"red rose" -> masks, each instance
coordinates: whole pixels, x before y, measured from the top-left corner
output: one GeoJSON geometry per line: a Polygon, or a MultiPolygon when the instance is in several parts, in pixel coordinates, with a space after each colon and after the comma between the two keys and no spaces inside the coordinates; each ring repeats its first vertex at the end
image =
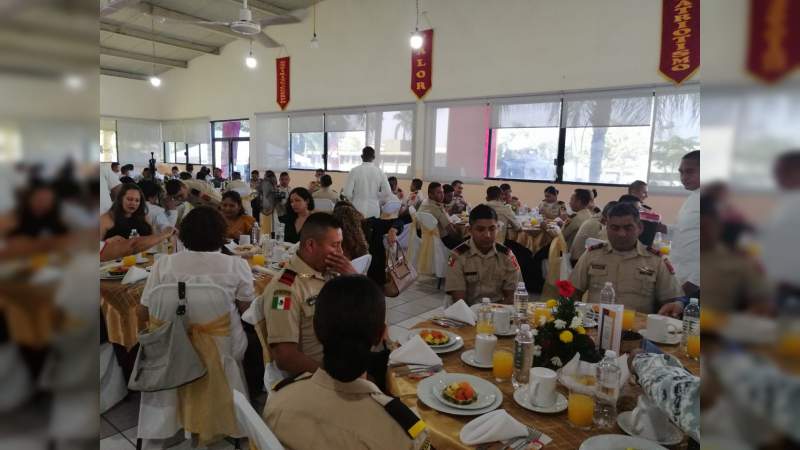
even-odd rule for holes
{"type": "Polygon", "coordinates": [[[573,294],[575,292],[575,288],[569,280],[558,280],[556,283],[560,295],[565,298],[570,298],[573,294]]]}

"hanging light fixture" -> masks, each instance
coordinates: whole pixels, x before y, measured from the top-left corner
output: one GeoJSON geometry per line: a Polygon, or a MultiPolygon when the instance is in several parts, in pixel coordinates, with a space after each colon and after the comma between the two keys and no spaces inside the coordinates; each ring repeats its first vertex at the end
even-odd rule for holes
{"type": "MultiPolygon", "coordinates": [[[[152,64],[151,75],[149,79],[150,84],[154,87],[158,88],[161,84],[161,80],[155,73],[155,41],[152,41],[152,56],[153,60],[152,64]]],[[[155,34],[154,31],[154,17],[153,12],[151,7],[151,15],[150,13],[151,21],[151,34],[155,34]]]]}
{"type": "Polygon", "coordinates": [[[417,50],[423,46],[424,40],[422,35],[419,31],[419,0],[416,0],[416,13],[415,20],[416,18],[415,27],[415,31],[411,34],[410,41],[410,45],[412,49],[417,50]]]}
{"type": "Polygon", "coordinates": [[[249,53],[245,60],[245,63],[247,67],[251,69],[255,69],[256,68],[258,64],[257,59],[253,56],[252,49],[252,38],[250,41],[250,48],[249,53]]]}
{"type": "Polygon", "coordinates": [[[319,46],[319,40],[317,36],[316,29],[317,20],[316,19],[316,13],[317,3],[314,3],[313,8],[313,36],[310,42],[310,47],[315,49],[320,47],[319,46]]]}

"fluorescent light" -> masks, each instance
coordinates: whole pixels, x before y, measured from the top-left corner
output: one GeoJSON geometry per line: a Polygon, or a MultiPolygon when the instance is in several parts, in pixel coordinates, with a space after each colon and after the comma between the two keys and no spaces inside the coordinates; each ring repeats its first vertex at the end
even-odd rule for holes
{"type": "Polygon", "coordinates": [[[410,44],[411,48],[415,50],[420,49],[423,45],[423,38],[419,31],[415,31],[411,36],[410,40],[410,44]]]}
{"type": "Polygon", "coordinates": [[[149,80],[150,84],[154,87],[159,87],[161,84],[161,79],[158,77],[154,75],[149,78],[149,80]]]}

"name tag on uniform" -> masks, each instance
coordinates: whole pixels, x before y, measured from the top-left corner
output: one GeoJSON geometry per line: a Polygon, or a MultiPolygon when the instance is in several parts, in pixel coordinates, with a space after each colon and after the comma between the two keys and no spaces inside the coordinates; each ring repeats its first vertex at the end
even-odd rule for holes
{"type": "Polygon", "coordinates": [[[643,266],[638,268],[638,271],[640,274],[647,275],[649,276],[654,274],[655,272],[655,270],[645,266],[643,266]]]}
{"type": "Polygon", "coordinates": [[[592,269],[603,270],[607,269],[605,264],[597,264],[593,263],[589,265],[592,269]]]}
{"type": "Polygon", "coordinates": [[[471,272],[464,272],[465,277],[466,276],[473,275],[477,275],[478,272],[474,272],[475,271],[471,272]]]}

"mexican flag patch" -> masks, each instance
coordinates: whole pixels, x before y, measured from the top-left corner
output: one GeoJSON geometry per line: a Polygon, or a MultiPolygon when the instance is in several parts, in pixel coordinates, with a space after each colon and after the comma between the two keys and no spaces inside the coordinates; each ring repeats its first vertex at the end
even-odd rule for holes
{"type": "Polygon", "coordinates": [[[272,309],[281,310],[289,310],[291,306],[291,298],[289,294],[276,293],[273,297],[272,302],[272,309]]]}

